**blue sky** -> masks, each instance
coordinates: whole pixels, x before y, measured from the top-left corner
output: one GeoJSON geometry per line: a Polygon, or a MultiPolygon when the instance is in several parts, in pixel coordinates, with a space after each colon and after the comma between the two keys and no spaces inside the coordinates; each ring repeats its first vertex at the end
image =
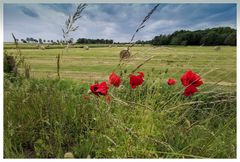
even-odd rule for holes
{"type": "MultiPolygon", "coordinates": [[[[136,36],[135,40],[151,40],[155,35],[164,34],[168,34],[180,29],[189,30],[195,30],[221,26],[228,26],[236,29],[236,4],[224,4],[161,4],[153,14],[151,18],[146,22],[146,26],[136,36]]],[[[156,5],[154,4],[89,4],[76,24],[80,28],[69,36],[75,39],[80,38],[95,38],[112,39],[117,42],[128,42],[139,24],[150,10],[156,5]]],[[[14,33],[18,39],[29,37],[46,39],[47,40],[62,40],[62,28],[69,14],[73,13],[76,8],[76,4],[4,4],[4,41],[12,41],[11,33],[14,33]]]]}

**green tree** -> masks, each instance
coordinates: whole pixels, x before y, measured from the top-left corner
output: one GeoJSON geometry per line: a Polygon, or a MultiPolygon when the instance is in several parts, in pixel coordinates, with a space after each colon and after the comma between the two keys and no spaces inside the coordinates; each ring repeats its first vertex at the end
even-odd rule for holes
{"type": "Polygon", "coordinates": [[[229,45],[236,46],[236,33],[234,33],[236,32],[232,33],[228,36],[226,38],[224,42],[224,44],[229,45]]]}

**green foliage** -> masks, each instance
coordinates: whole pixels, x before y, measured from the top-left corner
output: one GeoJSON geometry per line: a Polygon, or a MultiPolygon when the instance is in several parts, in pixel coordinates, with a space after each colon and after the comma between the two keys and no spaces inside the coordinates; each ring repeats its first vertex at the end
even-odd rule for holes
{"type": "Polygon", "coordinates": [[[145,74],[146,79],[143,85],[133,90],[130,89],[127,76],[123,68],[123,85],[117,89],[112,87],[108,90],[111,97],[111,103],[106,102],[103,96],[97,97],[92,94],[87,94],[89,87],[66,80],[34,79],[25,80],[20,78],[14,82],[10,82],[5,76],[4,87],[4,158],[22,158],[26,157],[39,158],[63,158],[66,152],[72,152],[76,158],[189,158],[236,158],[236,93],[232,91],[228,91],[220,89],[218,87],[203,85],[200,90],[201,92],[189,98],[184,97],[181,93],[183,88],[180,83],[171,87],[166,84],[164,79],[151,80],[152,73],[145,74]]]}
{"type": "Polygon", "coordinates": [[[236,31],[235,33],[231,33],[231,34],[227,36],[224,42],[224,44],[229,45],[236,46],[236,31]]]}
{"type": "Polygon", "coordinates": [[[92,39],[82,38],[78,38],[76,43],[79,44],[113,44],[114,43],[113,40],[111,40],[105,39],[107,40],[103,39],[92,39]]]}
{"type": "Polygon", "coordinates": [[[119,47],[107,48],[94,48],[88,51],[81,49],[69,49],[68,55],[64,55],[62,62],[62,79],[68,78],[72,80],[59,80],[49,79],[51,72],[56,73],[56,54],[62,49],[42,50],[22,50],[23,57],[30,63],[34,73],[30,79],[4,74],[4,158],[63,158],[65,154],[71,152],[75,158],[203,158],[236,158],[236,152],[236,69],[235,65],[236,47],[221,47],[221,51],[216,52],[212,47],[191,47],[169,46],[157,48],[141,47],[135,47],[131,49],[133,53],[138,53],[130,63],[126,62],[124,67],[120,67],[116,73],[122,76],[123,84],[119,88],[109,87],[109,93],[111,100],[108,104],[103,96],[97,97],[92,94],[88,94],[90,84],[96,80],[100,81],[107,80],[108,76],[119,61],[116,57],[119,52],[119,47]],[[181,75],[186,69],[191,69],[202,76],[205,85],[199,87],[200,92],[191,97],[182,96],[183,87],[179,79],[181,75]],[[145,60],[146,53],[155,57],[139,69],[145,72],[143,85],[131,91],[128,74],[145,60]],[[166,79],[172,77],[177,79],[177,84],[173,86],[167,86],[166,79]]]}
{"type": "Polygon", "coordinates": [[[161,36],[155,36],[152,41],[153,46],[154,45],[159,45],[157,44],[164,45],[168,45],[170,40],[170,36],[166,35],[167,36],[163,35],[159,35],[161,36]]]}
{"type": "Polygon", "coordinates": [[[236,30],[229,27],[219,27],[217,28],[207,29],[203,30],[191,31],[187,31],[183,30],[177,31],[169,35],[164,35],[156,36],[153,38],[151,43],[154,45],[170,45],[168,44],[175,45],[204,45],[208,46],[215,45],[227,45],[236,46],[236,30]]]}
{"type": "Polygon", "coordinates": [[[13,70],[11,70],[11,65],[9,63],[7,58],[8,56],[7,51],[4,51],[4,72],[9,73],[13,70]]]}
{"type": "Polygon", "coordinates": [[[7,51],[4,51],[4,73],[8,73],[9,75],[16,76],[18,73],[18,69],[16,61],[16,57],[13,56],[7,53],[7,51]]]}
{"type": "MultiPolygon", "coordinates": [[[[180,77],[180,69],[183,73],[186,69],[198,70],[202,68],[204,73],[212,69],[215,71],[205,74],[204,79],[208,82],[214,82],[221,79],[225,82],[234,83],[236,82],[236,47],[224,46],[220,46],[221,50],[217,51],[211,46],[186,46],[188,47],[180,46],[169,46],[154,48],[151,46],[147,45],[143,47],[135,47],[131,49],[131,53],[136,55],[132,58],[130,62],[126,62],[127,66],[126,68],[128,72],[130,72],[141,63],[145,60],[142,58],[149,55],[155,57],[145,65],[141,67],[141,70],[145,72],[150,72],[154,67],[155,69],[154,74],[152,79],[155,79],[159,77],[159,72],[169,68],[169,73],[178,73],[178,77],[180,77]]],[[[61,58],[61,78],[66,79],[71,79],[80,82],[82,81],[87,82],[94,82],[94,80],[105,80],[119,62],[119,54],[122,47],[111,47],[113,48],[105,47],[98,47],[85,50],[81,48],[72,48],[68,50],[68,53],[61,58]]],[[[31,65],[31,71],[30,76],[36,78],[57,78],[56,69],[56,53],[60,53],[62,49],[48,49],[44,50],[34,49],[22,49],[22,54],[28,64],[31,65]]],[[[8,50],[8,52],[15,56],[16,52],[13,48],[13,50],[8,50]]]]}

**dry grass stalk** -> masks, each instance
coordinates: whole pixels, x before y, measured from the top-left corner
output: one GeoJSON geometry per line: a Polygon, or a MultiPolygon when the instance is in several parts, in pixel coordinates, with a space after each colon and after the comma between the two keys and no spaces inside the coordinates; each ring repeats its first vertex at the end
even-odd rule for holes
{"type": "Polygon", "coordinates": [[[13,33],[12,32],[12,36],[14,40],[14,44],[15,44],[18,56],[19,60],[17,61],[16,66],[17,68],[20,64],[24,63],[24,57],[22,57],[22,54],[20,48],[19,48],[17,40],[13,33]]]}
{"type": "Polygon", "coordinates": [[[145,27],[144,23],[148,20],[160,4],[156,4],[158,5],[155,5],[151,11],[149,12],[148,13],[144,18],[136,30],[132,36],[130,41],[128,45],[126,50],[122,50],[120,53],[120,64],[122,60],[127,59],[131,56],[130,49],[132,47],[135,45],[135,41],[134,43],[133,41],[136,35],[141,29],[145,27]]]}
{"type": "Polygon", "coordinates": [[[134,43],[133,42],[133,41],[136,35],[141,29],[145,27],[144,23],[148,20],[160,4],[158,4],[154,6],[152,10],[148,13],[140,24],[133,35],[132,36],[130,42],[129,41],[130,45],[128,46],[128,50],[136,44],[134,43]]]}
{"type": "Polygon", "coordinates": [[[30,72],[31,68],[30,65],[25,63],[25,76],[28,80],[30,77],[30,72]]]}
{"type": "Polygon", "coordinates": [[[57,58],[57,74],[59,80],[60,78],[60,54],[58,54],[56,58],[57,58]]]}
{"type": "Polygon", "coordinates": [[[76,31],[79,27],[80,26],[74,26],[75,22],[79,19],[81,18],[81,14],[85,8],[86,8],[87,4],[79,4],[77,8],[77,9],[73,15],[70,15],[68,19],[66,20],[65,25],[65,29],[62,28],[63,36],[63,37],[66,43],[67,42],[69,45],[69,39],[68,39],[70,32],[76,31]]]}
{"type": "Polygon", "coordinates": [[[142,63],[137,66],[132,72],[133,73],[136,71],[147,62],[151,60],[153,57],[152,55],[151,57],[150,57],[147,59],[142,63]]]}
{"type": "MultiPolygon", "coordinates": [[[[81,18],[81,14],[85,8],[86,8],[87,4],[79,4],[77,8],[77,9],[73,15],[70,15],[68,19],[66,20],[65,25],[65,29],[62,28],[63,36],[65,42],[67,42],[67,44],[65,48],[67,51],[69,47],[72,43],[72,40],[71,43],[69,43],[71,42],[69,41],[73,39],[69,39],[68,41],[69,33],[77,30],[79,26],[74,26],[74,24],[77,20],[81,18]]],[[[59,80],[60,78],[60,60],[61,58],[59,53],[56,57],[57,59],[57,74],[59,80]]],[[[63,49],[61,53],[63,54],[63,49]]]]}

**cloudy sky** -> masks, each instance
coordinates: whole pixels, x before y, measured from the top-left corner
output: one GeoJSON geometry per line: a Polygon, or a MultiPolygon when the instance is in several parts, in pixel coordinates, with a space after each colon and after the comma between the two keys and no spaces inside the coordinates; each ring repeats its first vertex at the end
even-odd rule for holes
{"type": "MultiPolygon", "coordinates": [[[[136,36],[135,40],[151,40],[155,35],[164,34],[168,34],[180,29],[191,30],[203,29],[212,27],[225,26],[236,28],[236,4],[161,4],[153,14],[151,18],[146,22],[146,26],[136,36]]],[[[88,4],[87,8],[83,11],[82,16],[76,23],[80,28],[71,35],[75,40],[78,38],[95,38],[112,39],[116,42],[126,42],[130,41],[132,35],[145,16],[156,4],[88,4]]],[[[47,39],[60,40],[62,39],[62,27],[64,27],[64,23],[68,16],[74,12],[76,8],[76,4],[4,4],[4,42],[12,41],[11,33],[14,33],[16,37],[20,39],[28,37],[47,39]]]]}

